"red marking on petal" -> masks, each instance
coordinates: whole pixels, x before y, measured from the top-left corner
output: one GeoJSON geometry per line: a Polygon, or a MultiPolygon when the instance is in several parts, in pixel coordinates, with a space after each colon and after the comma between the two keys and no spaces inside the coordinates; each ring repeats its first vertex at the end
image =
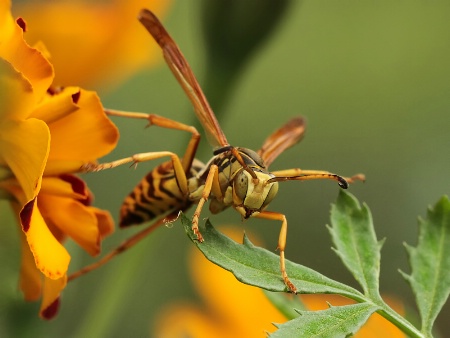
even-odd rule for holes
{"type": "Polygon", "coordinates": [[[20,218],[23,231],[26,232],[30,229],[31,218],[34,206],[35,198],[34,198],[24,205],[24,206],[20,212],[20,218]]]}
{"type": "Polygon", "coordinates": [[[26,23],[24,19],[20,17],[18,18],[17,18],[16,22],[23,31],[24,32],[26,32],[26,23]]]}
{"type": "Polygon", "coordinates": [[[92,195],[87,188],[87,187],[84,181],[78,177],[74,175],[70,174],[61,174],[59,177],[63,180],[71,184],[72,190],[76,193],[80,195],[84,196],[84,198],[78,201],[81,203],[87,206],[91,205],[92,201],[93,200],[92,195]]]}
{"type": "Polygon", "coordinates": [[[77,93],[72,94],[72,99],[75,104],[77,104],[79,100],[81,94],[79,90],[77,93]]]}
{"type": "Polygon", "coordinates": [[[59,175],[60,179],[70,184],[71,184],[72,190],[76,193],[80,194],[81,195],[87,195],[87,191],[86,187],[85,182],[78,177],[74,175],[70,174],[63,174],[59,175]]]}
{"type": "Polygon", "coordinates": [[[60,303],[60,299],[59,296],[56,300],[51,303],[48,307],[43,310],[41,314],[44,319],[49,320],[53,318],[57,315],[59,309],[60,303]]]}
{"type": "Polygon", "coordinates": [[[93,194],[92,194],[89,190],[88,195],[84,200],[80,201],[83,205],[87,206],[91,206],[93,202],[94,198],[93,194]]]}
{"type": "Polygon", "coordinates": [[[52,96],[59,94],[64,90],[64,87],[60,86],[56,86],[52,85],[47,89],[47,93],[52,96]]]}
{"type": "Polygon", "coordinates": [[[52,96],[56,94],[55,88],[52,86],[47,89],[47,93],[52,96]]]}

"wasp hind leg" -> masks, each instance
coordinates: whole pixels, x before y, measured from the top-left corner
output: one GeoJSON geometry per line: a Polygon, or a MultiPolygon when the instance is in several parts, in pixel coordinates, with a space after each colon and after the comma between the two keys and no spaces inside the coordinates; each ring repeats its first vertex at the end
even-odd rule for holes
{"type": "Polygon", "coordinates": [[[279,236],[277,249],[279,250],[280,258],[280,269],[283,280],[285,284],[289,291],[295,294],[297,293],[297,289],[294,284],[290,280],[286,272],[285,259],[285,252],[287,232],[287,221],[285,215],[279,213],[267,211],[263,211],[253,217],[271,220],[277,220],[282,222],[281,228],[279,236]]]}
{"type": "Polygon", "coordinates": [[[158,220],[151,225],[138,232],[131,237],[126,240],[121,244],[97,261],[91,264],[84,267],[68,276],[68,281],[71,281],[96,269],[104,265],[118,255],[129,249],[148,236],[149,234],[162,225],[175,220],[178,216],[178,212],[174,212],[165,217],[158,220]]]}

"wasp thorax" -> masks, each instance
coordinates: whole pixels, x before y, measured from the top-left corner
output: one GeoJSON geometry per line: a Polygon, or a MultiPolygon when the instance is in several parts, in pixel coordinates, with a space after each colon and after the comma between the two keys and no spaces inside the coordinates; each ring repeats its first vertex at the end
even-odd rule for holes
{"type": "Polygon", "coordinates": [[[257,177],[256,181],[246,170],[241,170],[240,173],[235,176],[233,183],[233,202],[235,207],[245,218],[249,218],[253,213],[258,213],[266,207],[273,199],[277,193],[278,189],[278,182],[266,182],[274,176],[270,173],[258,171],[254,171],[257,177]]]}

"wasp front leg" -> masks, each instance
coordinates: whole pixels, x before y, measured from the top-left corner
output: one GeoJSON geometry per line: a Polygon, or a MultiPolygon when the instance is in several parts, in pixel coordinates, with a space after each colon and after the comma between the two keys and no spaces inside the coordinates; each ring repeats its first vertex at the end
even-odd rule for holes
{"type": "Polygon", "coordinates": [[[297,289],[294,284],[290,280],[286,272],[285,259],[285,252],[287,233],[287,222],[286,218],[284,214],[273,212],[267,211],[263,211],[259,213],[254,215],[254,217],[271,220],[277,220],[282,222],[279,236],[277,249],[279,250],[280,258],[280,269],[283,280],[289,291],[295,294],[297,293],[297,289]]]}
{"type": "Polygon", "coordinates": [[[197,237],[198,242],[203,242],[204,240],[199,230],[199,219],[202,209],[212,192],[215,197],[221,199],[222,195],[219,182],[218,173],[218,166],[214,164],[210,166],[208,174],[204,184],[201,188],[194,192],[190,194],[190,199],[194,200],[198,200],[198,204],[194,213],[192,220],[192,230],[197,237]]]}

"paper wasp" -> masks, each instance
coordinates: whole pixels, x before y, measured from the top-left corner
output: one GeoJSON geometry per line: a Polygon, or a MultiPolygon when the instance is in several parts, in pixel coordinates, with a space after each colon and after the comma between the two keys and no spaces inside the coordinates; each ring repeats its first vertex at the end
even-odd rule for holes
{"type": "Polygon", "coordinates": [[[182,158],[168,151],[142,153],[108,163],[87,165],[84,171],[97,171],[115,167],[127,163],[137,163],[170,156],[170,160],[159,165],[146,176],[124,201],[120,214],[120,226],[124,227],[134,224],[139,224],[157,218],[156,223],[138,233],[99,261],[79,271],[69,278],[73,279],[104,264],[116,255],[132,246],[157,227],[164,223],[164,219],[176,217],[179,212],[187,209],[193,204],[197,204],[192,220],[192,229],[199,242],[204,242],[198,225],[201,212],[206,201],[210,200],[209,210],[214,214],[231,206],[240,213],[242,218],[255,217],[282,222],[278,243],[278,248],[280,255],[280,267],[282,278],[289,291],[296,293],[297,289],[289,279],[285,267],[285,250],[287,230],[287,221],[285,215],[277,212],[266,211],[266,208],[278,192],[278,182],[293,180],[329,179],[337,181],[340,187],[346,189],[351,182],[365,179],[361,174],[348,178],[324,171],[293,169],[269,172],[268,167],[283,151],[300,141],[305,131],[305,120],[301,117],[295,117],[268,137],[257,152],[246,148],[230,146],[189,65],[179,49],[155,15],[147,9],[140,11],[139,20],[162,49],[163,55],[172,72],[192,103],[194,110],[206,133],[209,143],[214,147],[213,156],[205,165],[194,158],[200,139],[200,135],[195,128],[154,114],[130,113],[115,111],[106,111],[111,115],[147,119],[151,125],[189,132],[192,137],[182,158]]]}

